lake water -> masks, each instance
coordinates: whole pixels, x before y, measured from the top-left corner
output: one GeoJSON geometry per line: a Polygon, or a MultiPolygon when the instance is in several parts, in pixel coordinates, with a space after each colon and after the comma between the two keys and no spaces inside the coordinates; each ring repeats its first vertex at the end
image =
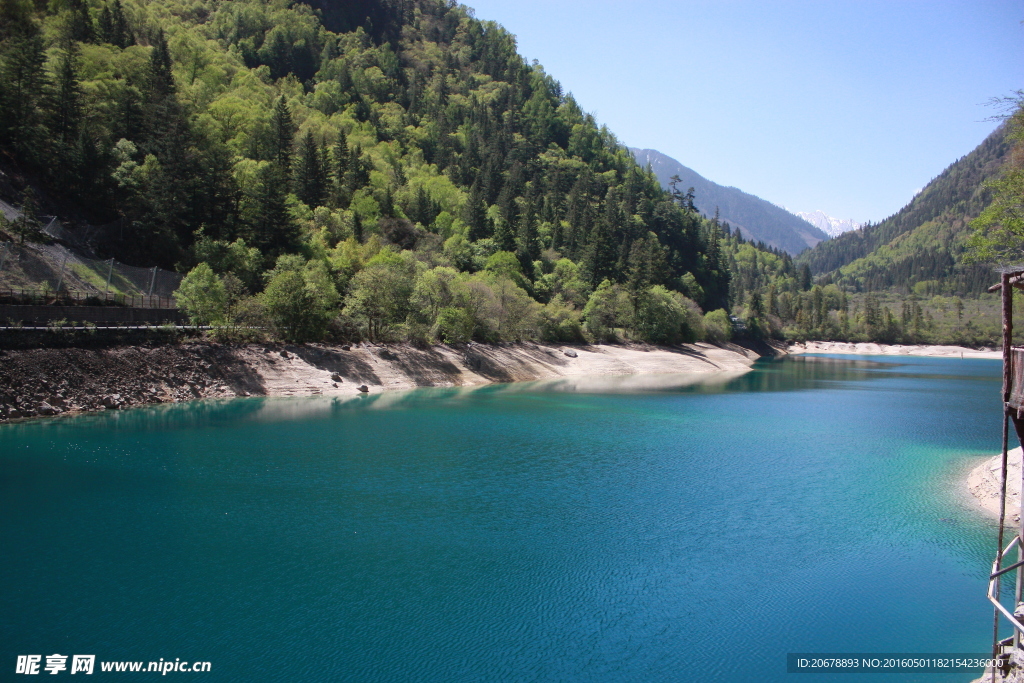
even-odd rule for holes
{"type": "MultiPolygon", "coordinates": [[[[8,680],[19,654],[95,654],[98,660],[210,660],[206,681],[818,681],[829,676],[786,674],[786,652],[987,652],[993,613],[983,597],[996,528],[965,500],[961,482],[968,468],[1000,449],[999,361],[846,356],[763,361],[742,377],[675,376],[502,385],[468,390],[431,389],[349,399],[251,399],[173,405],[0,427],[0,678],[8,680]]],[[[871,680],[968,681],[961,675],[872,675],[871,680]]]]}

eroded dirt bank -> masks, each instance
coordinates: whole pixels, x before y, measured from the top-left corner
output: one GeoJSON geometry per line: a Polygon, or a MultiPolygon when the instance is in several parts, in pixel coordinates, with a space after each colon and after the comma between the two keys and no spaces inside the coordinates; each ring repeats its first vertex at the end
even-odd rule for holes
{"type": "Polygon", "coordinates": [[[633,345],[559,345],[532,343],[497,345],[474,344],[418,348],[408,345],[263,345],[227,346],[210,342],[147,347],[131,346],[103,349],[59,348],[0,351],[0,421],[87,411],[117,409],[143,404],[241,396],[354,395],[362,384],[371,392],[431,386],[462,386],[576,376],[684,372],[743,372],[770,347],[755,351],[734,344],[714,345],[702,343],[672,347],[633,345]]]}

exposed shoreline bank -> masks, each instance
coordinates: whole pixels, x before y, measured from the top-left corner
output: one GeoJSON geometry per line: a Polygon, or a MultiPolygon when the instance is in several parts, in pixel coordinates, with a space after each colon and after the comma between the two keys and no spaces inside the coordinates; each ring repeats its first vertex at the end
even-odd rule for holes
{"type": "Polygon", "coordinates": [[[873,343],[833,342],[820,342],[811,341],[801,344],[791,344],[787,350],[789,354],[820,353],[864,355],[871,355],[949,357],[1002,359],[1002,352],[998,349],[977,349],[960,346],[934,345],[893,345],[873,343]]]}
{"type": "MultiPolygon", "coordinates": [[[[967,488],[987,514],[994,519],[998,519],[999,515],[1001,461],[1001,454],[997,454],[972,469],[967,478],[967,488]]],[[[1021,505],[1021,474],[1022,448],[1018,447],[1008,451],[1006,524],[1019,522],[1021,505]]]]}
{"type": "Polygon", "coordinates": [[[103,349],[61,348],[0,351],[0,421],[125,408],[132,406],[210,398],[257,396],[353,396],[363,384],[373,393],[422,387],[452,387],[584,376],[684,373],[743,373],[761,356],[786,352],[770,347],[756,350],[734,344],[691,344],[668,347],[641,345],[571,345],[542,343],[441,345],[423,348],[406,345],[278,345],[256,344],[233,346],[205,342],[147,347],[131,346],[103,349]]]}

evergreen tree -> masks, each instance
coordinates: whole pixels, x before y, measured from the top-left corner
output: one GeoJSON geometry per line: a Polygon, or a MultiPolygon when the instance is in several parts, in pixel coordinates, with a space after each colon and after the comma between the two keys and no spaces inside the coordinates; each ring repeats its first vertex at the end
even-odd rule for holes
{"type": "Polygon", "coordinates": [[[311,131],[307,131],[300,146],[295,182],[296,195],[311,208],[324,205],[326,200],[327,180],[325,163],[311,131]]]}
{"type": "Polygon", "coordinates": [[[339,130],[338,137],[332,152],[334,185],[333,183],[334,203],[341,208],[347,208],[349,199],[345,186],[345,178],[349,169],[350,159],[350,153],[344,131],[339,130]]]}
{"type": "Polygon", "coordinates": [[[262,253],[273,256],[288,252],[296,247],[299,237],[297,228],[293,223],[287,209],[285,188],[287,187],[287,178],[277,164],[263,164],[257,172],[255,192],[247,203],[247,210],[244,218],[248,226],[247,242],[260,249],[262,253]]]}
{"type": "Polygon", "coordinates": [[[111,43],[122,49],[128,47],[134,43],[128,29],[127,21],[125,17],[122,5],[120,0],[114,0],[111,15],[112,22],[111,43]]]}
{"type": "Polygon", "coordinates": [[[81,119],[81,101],[82,97],[78,74],[80,53],[77,43],[68,36],[63,42],[59,55],[53,81],[52,101],[50,130],[58,142],[61,150],[67,150],[77,137],[81,119]]]}
{"type": "Polygon", "coordinates": [[[463,221],[469,228],[469,239],[473,241],[491,236],[491,229],[490,222],[479,185],[475,182],[470,189],[469,196],[463,212],[463,221]]]}
{"type": "Polygon", "coordinates": [[[73,40],[89,43],[95,39],[95,32],[88,4],[85,0],[70,0],[71,18],[71,36],[73,40]]]}
{"type": "Polygon", "coordinates": [[[43,161],[44,137],[41,107],[47,81],[43,65],[45,60],[43,39],[38,26],[22,3],[0,2],[0,111],[0,140],[10,144],[23,159],[34,165],[41,165],[43,161]]]}
{"type": "Polygon", "coordinates": [[[295,132],[295,128],[290,110],[283,94],[276,102],[272,119],[273,143],[273,151],[274,159],[286,178],[290,174],[293,143],[295,132]]]}
{"type": "Polygon", "coordinates": [[[158,101],[173,97],[176,91],[175,83],[172,71],[172,62],[169,49],[163,29],[159,27],[154,38],[152,50],[150,54],[150,84],[151,97],[154,101],[158,101]]]}

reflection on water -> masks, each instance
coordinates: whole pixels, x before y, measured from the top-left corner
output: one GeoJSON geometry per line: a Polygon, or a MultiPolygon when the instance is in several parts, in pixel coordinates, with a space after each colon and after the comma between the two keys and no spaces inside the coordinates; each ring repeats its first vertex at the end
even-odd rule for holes
{"type": "Polygon", "coordinates": [[[881,380],[924,380],[975,379],[986,374],[978,371],[1000,361],[971,359],[958,361],[950,359],[905,358],[880,360],[845,356],[800,355],[774,359],[761,359],[748,371],[582,376],[564,377],[537,381],[460,387],[424,388],[347,396],[332,396],[217,399],[147,406],[125,410],[17,423],[6,426],[8,430],[32,429],[40,423],[73,429],[102,427],[119,430],[191,428],[244,421],[271,422],[326,418],[341,412],[364,410],[412,409],[418,406],[439,406],[504,395],[563,393],[578,394],[709,394],[795,391],[828,388],[881,380]]]}
{"type": "MultiPolygon", "coordinates": [[[[213,661],[209,681],[662,681],[784,681],[786,652],[983,652],[992,622],[983,587],[993,544],[992,525],[943,494],[949,472],[998,445],[999,361],[805,357],[759,362],[748,373],[563,378],[551,381],[327,398],[254,398],[169,405],[0,427],[0,663],[31,652],[89,652],[108,660],[177,656],[213,661]]],[[[878,674],[871,683],[910,680],[878,674]]]]}

